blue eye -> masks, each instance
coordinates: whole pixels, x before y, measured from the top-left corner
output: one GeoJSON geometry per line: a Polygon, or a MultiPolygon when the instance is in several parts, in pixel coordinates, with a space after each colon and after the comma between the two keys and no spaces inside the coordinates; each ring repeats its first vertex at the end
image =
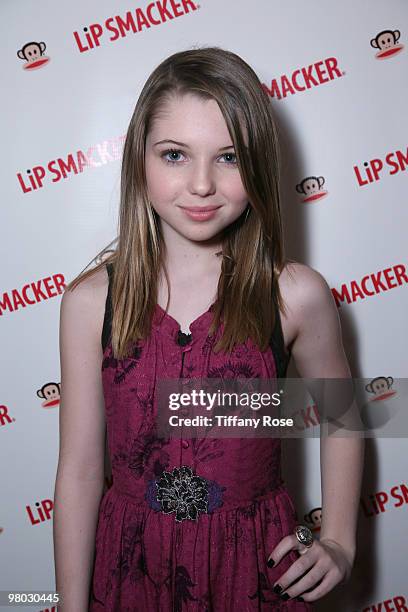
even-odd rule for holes
{"type": "Polygon", "coordinates": [[[233,156],[231,157],[235,158],[235,161],[231,161],[228,163],[235,164],[237,163],[236,155],[234,153],[228,152],[230,153],[226,153],[222,156],[224,157],[229,156],[233,156]]]}
{"type": "MultiPolygon", "coordinates": [[[[163,152],[161,156],[167,164],[176,165],[182,160],[178,159],[170,159],[167,157],[168,155],[177,156],[182,155],[181,150],[170,149],[163,152]]],[[[228,152],[220,156],[225,158],[229,156],[235,159],[231,160],[227,160],[227,165],[231,165],[235,166],[237,163],[236,155],[232,152],[228,152]]]]}
{"type": "Polygon", "coordinates": [[[170,154],[175,155],[173,154],[179,155],[180,153],[180,151],[179,150],[171,149],[169,150],[164,152],[162,156],[165,160],[166,162],[170,164],[174,164],[178,162],[178,160],[171,159],[167,159],[166,156],[170,154]]]}

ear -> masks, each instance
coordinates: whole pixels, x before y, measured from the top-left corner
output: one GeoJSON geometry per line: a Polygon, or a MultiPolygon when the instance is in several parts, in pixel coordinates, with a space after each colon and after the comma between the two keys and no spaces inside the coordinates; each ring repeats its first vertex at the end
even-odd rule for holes
{"type": "Polygon", "coordinates": [[[24,55],[22,50],[19,50],[17,53],[17,54],[19,58],[24,60],[26,59],[24,55]]]}
{"type": "Polygon", "coordinates": [[[379,44],[378,46],[377,40],[378,39],[374,38],[372,40],[371,38],[370,45],[373,47],[379,49],[379,44]]]}
{"type": "Polygon", "coordinates": [[[394,34],[395,42],[397,42],[399,40],[400,36],[401,35],[399,30],[396,30],[392,33],[394,34]]]}

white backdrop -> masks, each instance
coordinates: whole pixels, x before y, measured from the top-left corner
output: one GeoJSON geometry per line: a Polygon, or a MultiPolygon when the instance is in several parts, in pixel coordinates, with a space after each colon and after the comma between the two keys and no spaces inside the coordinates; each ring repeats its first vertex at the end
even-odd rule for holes
{"type": "MultiPolygon", "coordinates": [[[[53,590],[52,501],[58,455],[58,385],[60,381],[58,342],[59,309],[63,287],[115,236],[121,151],[126,130],[141,88],[153,68],[171,53],[199,45],[217,45],[236,52],[254,68],[269,93],[278,124],[283,158],[282,201],[288,255],[322,272],[338,300],[346,351],[355,377],[407,377],[407,290],[406,209],[408,149],[408,4],[403,0],[324,1],[234,0],[171,1],[91,0],[85,2],[53,3],[42,0],[3,0],[0,9],[3,46],[2,81],[2,167],[0,325],[1,356],[0,425],[2,470],[0,520],[1,590],[53,590]],[[137,32],[118,27],[118,18],[125,22],[128,11],[134,19],[137,32]],[[44,402],[40,391],[45,387],[56,392],[56,402],[44,402]],[[38,64],[31,62],[35,49],[40,53],[38,64]]],[[[317,604],[315,609],[352,612],[408,610],[407,571],[407,438],[368,439],[358,533],[358,555],[351,583],[317,604]]],[[[285,447],[285,474],[301,520],[320,506],[319,441],[291,440],[285,447]]],[[[318,520],[310,523],[318,534],[318,520]]]]}

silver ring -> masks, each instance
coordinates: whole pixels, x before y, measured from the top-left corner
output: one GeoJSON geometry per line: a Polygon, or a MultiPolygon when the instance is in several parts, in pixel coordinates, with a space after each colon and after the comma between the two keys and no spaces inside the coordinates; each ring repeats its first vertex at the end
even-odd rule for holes
{"type": "Polygon", "coordinates": [[[307,548],[300,552],[299,550],[300,554],[304,554],[312,545],[314,540],[313,535],[311,531],[307,526],[301,525],[297,525],[295,528],[294,533],[298,541],[307,548]]]}

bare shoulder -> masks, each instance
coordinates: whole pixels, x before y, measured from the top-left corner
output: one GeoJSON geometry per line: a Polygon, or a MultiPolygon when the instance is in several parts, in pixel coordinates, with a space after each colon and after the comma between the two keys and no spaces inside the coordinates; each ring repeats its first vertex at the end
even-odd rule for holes
{"type": "Polygon", "coordinates": [[[310,322],[310,316],[317,317],[328,309],[336,309],[334,299],[332,295],[331,290],[326,280],[322,274],[310,266],[297,262],[288,262],[283,269],[279,277],[279,288],[287,311],[281,313],[283,333],[287,332],[287,342],[286,346],[290,346],[298,335],[304,326],[310,322]]]}
{"type": "Polygon", "coordinates": [[[92,333],[96,343],[100,340],[102,330],[105,311],[105,306],[108,288],[108,277],[106,266],[101,267],[82,281],[72,289],[64,292],[61,303],[61,322],[65,321],[67,325],[73,325],[87,328],[88,334],[92,333]]]}
{"type": "Polygon", "coordinates": [[[324,276],[316,270],[309,266],[297,263],[295,265],[291,263],[281,274],[282,297],[287,307],[287,319],[282,315],[282,329],[286,324],[287,332],[292,334],[292,340],[291,353],[299,375],[306,378],[343,378],[351,375],[349,366],[343,344],[340,317],[333,294],[324,276]]]}
{"type": "Polygon", "coordinates": [[[294,297],[307,299],[317,294],[318,299],[324,293],[331,292],[327,282],[323,275],[312,267],[302,263],[296,262],[288,262],[285,266],[279,278],[279,286],[282,292],[282,296],[286,295],[289,299],[294,297]]]}

